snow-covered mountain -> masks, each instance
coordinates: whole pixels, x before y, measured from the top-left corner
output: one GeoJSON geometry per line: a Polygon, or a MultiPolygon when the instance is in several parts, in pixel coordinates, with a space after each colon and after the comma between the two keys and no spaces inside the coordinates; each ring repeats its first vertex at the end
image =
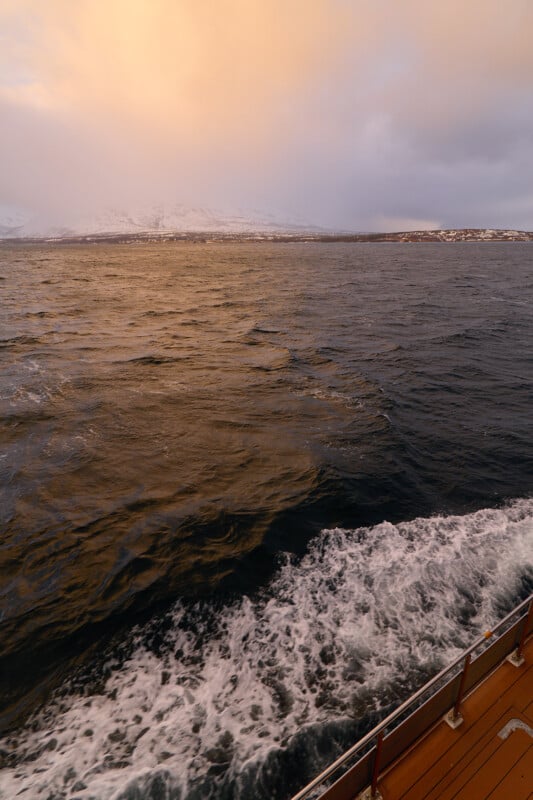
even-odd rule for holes
{"type": "Polygon", "coordinates": [[[36,217],[32,218],[20,211],[0,207],[0,238],[57,238],[98,235],[129,234],[156,234],[160,235],[173,232],[242,234],[249,233],[286,233],[313,230],[313,226],[295,222],[283,222],[271,215],[266,215],[259,212],[224,212],[202,207],[191,207],[179,204],[165,206],[159,205],[133,211],[111,209],[94,216],[78,220],[61,226],[48,223],[36,217]]]}
{"type": "Polygon", "coordinates": [[[175,238],[195,238],[196,234],[222,237],[352,241],[367,242],[435,242],[488,241],[533,241],[533,232],[529,231],[463,228],[439,230],[418,230],[384,233],[358,233],[347,231],[333,231],[296,221],[282,221],[274,216],[258,212],[224,212],[204,207],[192,207],[180,204],[150,206],[132,211],[109,209],[97,215],[80,219],[61,225],[53,224],[37,217],[32,217],[20,210],[0,205],[0,239],[39,239],[78,240],[90,239],[105,240],[107,236],[112,240],[125,238],[130,241],[162,240],[175,238]]]}
{"type": "Polygon", "coordinates": [[[0,238],[3,237],[19,235],[16,232],[24,227],[28,220],[28,216],[19,209],[0,205],[0,238]]]}

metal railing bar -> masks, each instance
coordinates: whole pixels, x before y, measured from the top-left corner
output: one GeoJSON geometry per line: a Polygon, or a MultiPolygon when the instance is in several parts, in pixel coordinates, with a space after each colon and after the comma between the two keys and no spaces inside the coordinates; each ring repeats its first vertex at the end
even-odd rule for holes
{"type": "Polygon", "coordinates": [[[533,619],[533,598],[529,606],[528,612],[526,616],[525,621],[516,653],[517,658],[520,659],[522,654],[522,650],[525,643],[527,632],[529,626],[529,622],[533,619]]]}
{"type": "Polygon", "coordinates": [[[302,800],[314,789],[326,780],[354,755],[372,741],[383,730],[457,666],[478,647],[496,634],[503,627],[526,607],[529,603],[533,603],[533,593],[527,599],[523,601],[510,612],[489,632],[485,633],[479,637],[450,664],[442,670],[403,703],[323,771],[296,794],[292,796],[291,800],[302,800]]]}

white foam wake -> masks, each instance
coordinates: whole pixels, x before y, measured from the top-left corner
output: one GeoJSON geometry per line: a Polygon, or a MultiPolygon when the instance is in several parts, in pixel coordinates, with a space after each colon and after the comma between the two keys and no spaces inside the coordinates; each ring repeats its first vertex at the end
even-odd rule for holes
{"type": "MultiPolygon", "coordinates": [[[[319,738],[321,728],[336,722],[350,733],[359,720],[388,709],[511,608],[533,584],[533,500],[522,499],[501,510],[484,510],[464,516],[434,517],[393,525],[385,522],[373,528],[323,531],[297,565],[287,559],[268,588],[252,599],[245,597],[232,605],[217,609],[205,601],[191,608],[179,603],[173,609],[163,648],[151,649],[146,629],[135,631],[135,647],[126,662],[105,665],[106,683],[97,691],[71,687],[56,697],[25,729],[0,743],[9,764],[10,752],[18,758],[0,773],[0,799],[11,800],[20,794],[27,800],[50,797],[107,800],[155,798],[215,797],[226,786],[224,797],[274,797],[283,775],[268,786],[270,771],[279,756],[290,751],[298,737],[319,738]]],[[[317,763],[302,766],[302,774],[317,772],[317,763]]]]}

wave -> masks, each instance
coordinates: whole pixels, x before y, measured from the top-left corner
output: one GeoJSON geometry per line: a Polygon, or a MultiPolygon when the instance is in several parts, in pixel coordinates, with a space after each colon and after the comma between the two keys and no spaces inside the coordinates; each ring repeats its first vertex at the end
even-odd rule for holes
{"type": "Polygon", "coordinates": [[[21,335],[0,339],[0,348],[4,348],[13,347],[21,345],[34,345],[42,343],[42,338],[45,334],[36,337],[28,335],[21,335]]]}
{"type": "Polygon", "coordinates": [[[154,365],[171,364],[186,360],[188,360],[188,357],[180,356],[147,355],[143,356],[135,357],[128,359],[115,361],[116,364],[139,364],[154,365]]]}
{"type": "Polygon", "coordinates": [[[145,312],[140,316],[145,317],[151,317],[158,318],[156,317],[177,316],[181,316],[184,312],[179,309],[167,309],[163,310],[149,310],[145,312]]]}
{"type": "Polygon", "coordinates": [[[127,641],[106,651],[92,669],[64,686],[25,727],[0,741],[4,770],[0,780],[0,799],[7,800],[23,790],[28,798],[77,796],[81,800],[136,800],[159,797],[181,800],[197,798],[284,798],[467,645],[478,634],[492,625],[533,588],[533,499],[519,499],[500,509],[485,509],[468,515],[421,518],[395,525],[385,522],[370,528],[324,530],[299,562],[287,556],[270,584],[256,595],[225,603],[205,600],[190,605],[179,601],[168,614],[134,630],[127,641]]]}

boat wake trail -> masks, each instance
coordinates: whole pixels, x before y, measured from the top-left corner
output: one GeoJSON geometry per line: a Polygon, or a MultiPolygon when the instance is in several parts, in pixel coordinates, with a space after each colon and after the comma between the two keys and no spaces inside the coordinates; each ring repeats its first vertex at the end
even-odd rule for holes
{"type": "Polygon", "coordinates": [[[201,798],[286,798],[486,629],[496,622],[533,589],[533,499],[520,499],[501,509],[487,509],[463,516],[422,518],[394,525],[386,522],[371,528],[324,530],[300,561],[286,557],[269,585],[255,595],[224,604],[206,600],[193,604],[177,603],[168,614],[132,631],[127,640],[109,650],[95,667],[64,686],[25,726],[0,741],[0,798],[7,800],[15,797],[90,800],[194,800],[201,798]]]}

